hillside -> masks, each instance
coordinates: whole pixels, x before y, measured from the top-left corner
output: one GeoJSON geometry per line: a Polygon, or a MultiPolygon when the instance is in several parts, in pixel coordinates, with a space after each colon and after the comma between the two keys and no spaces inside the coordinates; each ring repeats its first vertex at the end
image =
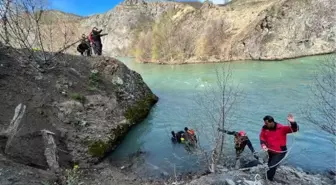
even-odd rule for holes
{"type": "MultiPolygon", "coordinates": [[[[83,18],[69,15],[71,21],[64,21],[60,24],[54,24],[52,29],[46,24],[44,44],[53,48],[49,51],[57,50],[68,44],[78,40],[82,34],[88,34],[91,28],[95,26],[103,29],[103,33],[109,33],[103,39],[103,54],[109,56],[135,56],[138,62],[179,63],[215,62],[238,60],[275,60],[330,53],[336,50],[336,5],[333,0],[235,0],[225,5],[214,5],[206,2],[202,4],[195,2],[146,2],[142,0],[127,0],[106,13],[83,18]],[[53,39],[50,38],[50,29],[53,33],[53,39]]],[[[67,53],[76,53],[76,48],[72,47],[67,53]]]]}

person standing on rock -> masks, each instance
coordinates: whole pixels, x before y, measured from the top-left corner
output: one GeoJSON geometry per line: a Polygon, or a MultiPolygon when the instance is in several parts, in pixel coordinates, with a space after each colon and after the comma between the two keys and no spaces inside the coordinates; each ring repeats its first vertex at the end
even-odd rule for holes
{"type": "Polygon", "coordinates": [[[218,128],[218,132],[219,131],[223,132],[229,135],[233,135],[235,137],[234,140],[235,147],[236,153],[236,161],[235,168],[239,168],[240,166],[240,161],[239,163],[241,153],[244,151],[246,145],[248,146],[252,153],[255,159],[256,157],[257,161],[259,159],[256,152],[255,151],[252,144],[247,135],[245,131],[240,131],[238,132],[234,131],[230,131],[223,129],[218,128]]]}
{"type": "Polygon", "coordinates": [[[85,34],[83,34],[81,39],[81,43],[77,46],[77,51],[80,52],[80,53],[83,57],[84,53],[86,56],[91,56],[91,52],[90,43],[89,39],[87,38],[85,34]]]}
{"type": "Polygon", "coordinates": [[[94,27],[92,30],[91,34],[90,32],[91,39],[90,39],[92,42],[94,53],[97,55],[101,55],[102,53],[102,48],[101,35],[102,29],[98,30],[98,28],[94,27]]]}
{"type": "Polygon", "coordinates": [[[287,150],[286,144],[287,138],[287,134],[291,133],[296,132],[299,130],[298,124],[296,123],[292,114],[288,114],[288,115],[287,119],[290,124],[290,126],[285,126],[279,123],[275,122],[273,117],[269,115],[268,115],[263,118],[264,122],[264,125],[261,130],[260,136],[260,143],[263,150],[268,153],[269,158],[268,163],[268,167],[270,168],[267,172],[267,179],[271,181],[273,181],[276,170],[279,164],[284,158],[286,156],[287,150]]]}

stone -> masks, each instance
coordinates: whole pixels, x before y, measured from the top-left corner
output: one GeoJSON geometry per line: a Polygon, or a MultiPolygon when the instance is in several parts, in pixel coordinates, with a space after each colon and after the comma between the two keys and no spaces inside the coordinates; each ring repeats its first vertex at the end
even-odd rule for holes
{"type": "Polygon", "coordinates": [[[236,185],[236,184],[233,180],[229,179],[226,179],[226,185],[236,185]]]}

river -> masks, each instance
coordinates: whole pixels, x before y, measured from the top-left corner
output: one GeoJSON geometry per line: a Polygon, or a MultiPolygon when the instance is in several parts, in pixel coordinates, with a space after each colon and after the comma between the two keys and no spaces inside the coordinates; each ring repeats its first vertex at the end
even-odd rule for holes
{"type": "MultiPolygon", "coordinates": [[[[198,167],[197,158],[187,152],[184,147],[172,144],[170,140],[171,136],[171,130],[182,130],[185,126],[203,131],[199,135],[202,146],[209,150],[209,139],[215,138],[212,131],[204,134],[203,130],[208,130],[207,126],[196,125],[197,120],[201,113],[195,110],[200,105],[194,104],[199,97],[198,93],[204,94],[205,88],[211,86],[216,86],[216,76],[215,69],[224,66],[230,66],[233,75],[232,77],[234,84],[239,86],[243,93],[241,100],[237,105],[230,120],[230,130],[237,130],[245,129],[255,149],[260,151],[259,138],[259,133],[263,123],[263,116],[270,114],[280,123],[286,123],[286,117],[289,112],[293,113],[300,127],[300,132],[295,135],[287,136],[288,147],[292,149],[286,163],[309,171],[318,172],[335,167],[335,149],[330,141],[333,137],[317,129],[306,121],[300,111],[307,106],[310,88],[317,63],[329,56],[316,56],[278,62],[247,61],[218,64],[159,65],[151,64],[137,64],[130,58],[118,58],[129,67],[141,74],[144,80],[160,99],[156,106],[154,106],[148,118],[140,124],[134,127],[111,156],[110,159],[115,161],[138,150],[146,151],[141,163],[137,164],[141,172],[149,175],[166,173],[173,174],[174,168],[178,172],[188,171],[198,167]]],[[[228,156],[234,156],[232,136],[228,138],[225,150],[228,156]]],[[[244,155],[248,156],[251,152],[246,147],[244,155]]]]}

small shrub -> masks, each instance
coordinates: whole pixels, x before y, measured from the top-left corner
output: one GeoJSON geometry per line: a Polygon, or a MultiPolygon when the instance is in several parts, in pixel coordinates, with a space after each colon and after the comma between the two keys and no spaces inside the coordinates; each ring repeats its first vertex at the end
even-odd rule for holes
{"type": "Polygon", "coordinates": [[[110,145],[104,142],[105,141],[98,140],[93,142],[89,145],[88,150],[89,154],[95,157],[99,157],[100,158],[104,156],[109,146],[110,145]]]}
{"type": "Polygon", "coordinates": [[[74,100],[81,102],[83,104],[84,104],[86,99],[85,96],[82,95],[78,93],[73,93],[72,95],[71,93],[71,98],[74,100]]]}
{"type": "Polygon", "coordinates": [[[98,72],[99,71],[94,70],[92,71],[91,72],[89,78],[89,85],[90,85],[89,89],[94,90],[98,88],[100,82],[102,81],[100,76],[98,72]]]}
{"type": "Polygon", "coordinates": [[[73,169],[67,169],[66,172],[66,185],[79,185],[84,184],[80,182],[80,179],[81,173],[79,169],[79,166],[78,165],[74,165],[73,169]]]}

